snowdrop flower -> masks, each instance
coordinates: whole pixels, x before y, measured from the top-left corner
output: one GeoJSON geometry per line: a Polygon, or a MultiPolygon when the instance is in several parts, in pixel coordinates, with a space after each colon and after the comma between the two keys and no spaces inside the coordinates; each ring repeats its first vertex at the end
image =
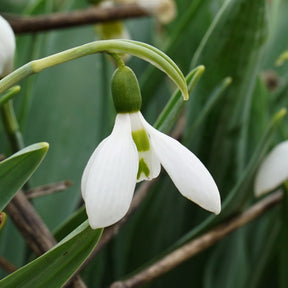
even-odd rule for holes
{"type": "MultiPolygon", "coordinates": [[[[129,32],[122,21],[113,21],[109,22],[103,23],[96,25],[98,32],[102,40],[117,39],[131,39],[129,32]]],[[[108,0],[100,2],[99,7],[104,8],[113,8],[115,5],[114,1],[108,0]]]]}
{"type": "Polygon", "coordinates": [[[8,22],[1,16],[0,17],[0,78],[4,77],[6,75],[12,71],[13,63],[15,48],[15,38],[14,33],[8,22]]]}
{"type": "Polygon", "coordinates": [[[266,157],[263,161],[257,173],[255,183],[255,194],[257,197],[262,195],[275,189],[287,180],[288,180],[288,140],[283,142],[282,142],[275,147],[266,157]]]}
{"type": "Polygon", "coordinates": [[[136,0],[136,2],[140,7],[149,12],[153,14],[161,24],[167,24],[171,22],[176,16],[176,6],[174,1],[172,0],[136,0]]]}
{"type": "Polygon", "coordinates": [[[147,123],[140,112],[141,102],[141,95],[136,76],[130,68],[124,66],[118,68],[113,75],[112,84],[112,93],[117,115],[112,133],[100,143],[92,155],[83,173],[81,186],[82,194],[85,203],[90,225],[93,229],[109,226],[121,219],[127,212],[131,203],[136,183],[143,180],[150,180],[158,176],[162,165],[182,195],[193,201],[205,209],[218,214],[221,208],[219,192],[213,178],[205,167],[196,156],[176,140],[160,132],[147,123]]]}

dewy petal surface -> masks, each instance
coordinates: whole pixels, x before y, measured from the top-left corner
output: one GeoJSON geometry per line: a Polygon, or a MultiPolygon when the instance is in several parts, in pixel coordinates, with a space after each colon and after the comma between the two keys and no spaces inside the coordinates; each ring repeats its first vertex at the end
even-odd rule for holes
{"type": "Polygon", "coordinates": [[[136,177],[138,169],[138,155],[137,150],[132,138],[131,133],[130,119],[128,114],[118,114],[116,118],[114,128],[110,136],[103,140],[91,157],[83,173],[81,186],[90,225],[94,229],[109,226],[121,219],[127,212],[131,203],[136,183],[136,177]]]}
{"type": "Polygon", "coordinates": [[[288,141],[284,141],[277,145],[266,157],[263,161],[257,173],[255,183],[255,195],[260,196],[275,189],[288,179],[288,141]]]}
{"type": "Polygon", "coordinates": [[[160,132],[147,123],[144,119],[146,130],[150,136],[152,145],[161,163],[182,195],[196,203],[203,208],[216,214],[220,214],[221,206],[220,195],[217,186],[209,172],[199,159],[189,150],[176,140],[160,132]]]}

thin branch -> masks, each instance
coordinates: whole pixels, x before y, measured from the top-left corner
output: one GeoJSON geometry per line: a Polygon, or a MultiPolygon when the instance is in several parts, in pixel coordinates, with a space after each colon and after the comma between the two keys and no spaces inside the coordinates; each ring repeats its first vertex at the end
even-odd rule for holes
{"type": "Polygon", "coordinates": [[[6,18],[12,27],[15,33],[23,33],[45,31],[54,29],[58,29],[71,27],[76,26],[106,22],[131,18],[136,18],[148,16],[149,14],[148,12],[141,8],[136,4],[127,4],[109,8],[99,8],[93,7],[85,10],[81,10],[64,13],[56,13],[47,15],[28,17],[9,14],[2,14],[3,17],[6,18]]]}
{"type": "Polygon", "coordinates": [[[8,261],[4,258],[0,256],[0,265],[3,269],[9,273],[11,273],[15,272],[18,268],[14,265],[8,261]]]}
{"type": "Polygon", "coordinates": [[[25,192],[26,197],[29,199],[38,198],[36,197],[44,196],[65,190],[73,184],[69,181],[62,181],[60,182],[54,183],[37,187],[37,188],[32,189],[25,192]]]}
{"type": "Polygon", "coordinates": [[[119,281],[112,284],[109,288],[126,288],[139,287],[166,273],[197,254],[211,246],[224,237],[233,231],[243,226],[273,207],[281,201],[283,197],[282,190],[274,193],[250,207],[249,209],[230,219],[217,226],[208,232],[184,245],[142,271],[128,279],[124,281],[119,281]]]}
{"type": "Polygon", "coordinates": [[[46,226],[41,219],[35,209],[27,199],[23,192],[19,191],[8,205],[7,204],[6,210],[10,217],[18,228],[21,233],[25,239],[28,245],[37,256],[39,256],[47,251],[51,248],[57,243],[46,226]]]}
{"type": "MultiPolygon", "coordinates": [[[[35,209],[28,200],[23,192],[19,191],[6,207],[6,210],[12,220],[17,227],[29,246],[36,255],[39,256],[47,251],[51,248],[57,243],[47,227],[38,214],[35,209]]],[[[75,282],[73,287],[82,288],[86,287],[82,281],[77,278],[75,282]]]]}
{"type": "MultiPolygon", "coordinates": [[[[130,207],[125,217],[115,224],[105,229],[99,242],[92,252],[86,260],[81,266],[78,270],[77,273],[78,273],[84,269],[94,258],[113,238],[113,237],[117,235],[121,227],[126,223],[128,219],[136,210],[146,196],[149,191],[156,181],[152,180],[153,181],[148,181],[143,183],[137,190],[134,197],[130,207]]],[[[71,284],[69,283],[64,286],[66,288],[72,288],[71,284]]]]}
{"type": "Polygon", "coordinates": [[[130,207],[125,217],[115,224],[105,229],[100,241],[88,259],[94,257],[105,245],[116,235],[117,235],[121,227],[126,223],[129,218],[136,210],[142,202],[147,195],[151,188],[155,183],[157,181],[153,180],[152,181],[148,181],[143,183],[137,190],[134,197],[130,207]]]}

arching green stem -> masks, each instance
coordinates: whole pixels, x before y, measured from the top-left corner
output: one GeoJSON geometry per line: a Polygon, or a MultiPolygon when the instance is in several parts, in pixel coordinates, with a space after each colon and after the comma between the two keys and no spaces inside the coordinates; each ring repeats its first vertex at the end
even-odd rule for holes
{"type": "Polygon", "coordinates": [[[32,61],[19,68],[4,78],[0,82],[0,93],[4,92],[4,91],[30,75],[36,73],[53,66],[85,56],[100,52],[105,53],[112,54],[125,53],[133,55],[149,62],[168,75],[171,79],[179,88],[183,94],[184,100],[188,100],[188,91],[185,79],[182,73],[176,64],[165,54],[156,48],[140,42],[130,40],[126,40],[109,40],[97,41],[86,44],[37,60],[32,61]]]}

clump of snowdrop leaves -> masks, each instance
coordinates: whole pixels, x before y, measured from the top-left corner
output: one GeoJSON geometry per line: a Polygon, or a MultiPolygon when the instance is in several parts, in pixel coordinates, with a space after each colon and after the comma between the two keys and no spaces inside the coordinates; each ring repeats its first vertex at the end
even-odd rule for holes
{"type": "Polygon", "coordinates": [[[4,77],[6,75],[12,71],[13,66],[13,62],[15,50],[15,38],[14,33],[8,22],[1,16],[0,17],[0,78],[4,77]]]}
{"type": "Polygon", "coordinates": [[[92,155],[83,173],[81,186],[82,194],[85,203],[90,225],[93,229],[109,226],[121,219],[127,212],[131,203],[136,183],[145,180],[150,180],[158,176],[162,165],[169,175],[181,194],[211,212],[220,213],[221,208],[219,191],[211,175],[197,157],[176,140],[160,132],[154,128],[145,120],[140,111],[141,105],[141,96],[138,82],[135,75],[131,69],[124,65],[116,70],[112,79],[112,94],[117,114],[113,130],[110,136],[101,142],[92,155]]]}
{"type": "Polygon", "coordinates": [[[257,197],[274,190],[286,181],[288,180],[288,140],[283,142],[282,142],[275,147],[265,158],[262,163],[257,173],[255,180],[255,185],[254,190],[257,197]]]}

